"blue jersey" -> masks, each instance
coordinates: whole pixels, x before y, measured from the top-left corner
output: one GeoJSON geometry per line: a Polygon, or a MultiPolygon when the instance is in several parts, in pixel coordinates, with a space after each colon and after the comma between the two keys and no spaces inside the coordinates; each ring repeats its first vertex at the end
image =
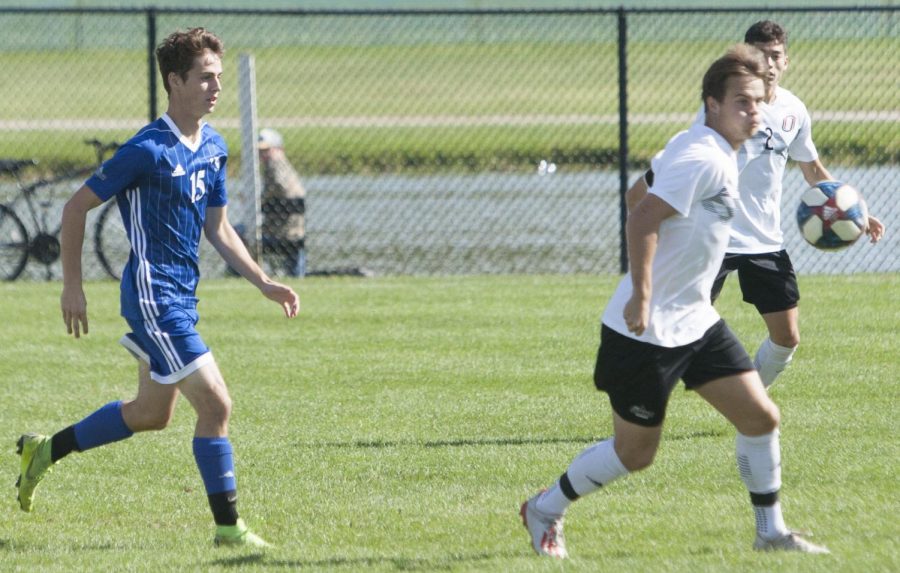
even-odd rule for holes
{"type": "Polygon", "coordinates": [[[131,248],[128,262],[122,274],[121,291],[121,314],[126,318],[152,320],[172,306],[192,311],[197,307],[196,288],[199,278],[199,244],[207,207],[221,207],[227,203],[226,176],[227,147],[222,137],[207,124],[202,125],[199,144],[191,145],[168,116],[164,115],[141,130],[98,169],[85,183],[98,197],[105,201],[115,196],[131,248]]]}

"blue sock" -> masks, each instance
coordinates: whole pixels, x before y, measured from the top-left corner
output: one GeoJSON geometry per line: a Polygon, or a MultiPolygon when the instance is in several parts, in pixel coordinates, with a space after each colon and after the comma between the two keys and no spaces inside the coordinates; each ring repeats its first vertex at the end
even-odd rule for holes
{"type": "Polygon", "coordinates": [[[212,438],[204,437],[194,437],[193,442],[193,450],[196,462],[200,472],[208,495],[236,491],[236,486],[232,447],[227,437],[212,438]]]}
{"type": "Polygon", "coordinates": [[[74,425],[75,436],[79,451],[83,451],[131,437],[133,433],[127,426],[122,415],[122,401],[115,401],[107,404],[74,425]]]}

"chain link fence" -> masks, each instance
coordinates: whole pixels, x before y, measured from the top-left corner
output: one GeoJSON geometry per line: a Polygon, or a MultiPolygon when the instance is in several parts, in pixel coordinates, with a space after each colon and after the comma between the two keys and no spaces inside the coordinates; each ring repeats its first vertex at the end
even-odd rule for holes
{"type": "MultiPolygon", "coordinates": [[[[370,272],[377,274],[616,273],[623,267],[620,195],[670,137],[690,124],[700,105],[700,81],[707,66],[759,19],[775,19],[788,29],[790,65],[782,83],[806,102],[813,119],[815,141],[830,172],[863,191],[871,211],[889,226],[886,239],[876,246],[859,243],[839,253],[817,251],[801,240],[792,215],[805,184],[799,170],[790,165],[784,181],[783,225],[789,252],[801,273],[900,272],[900,207],[888,198],[900,181],[900,92],[895,71],[900,67],[897,9],[706,10],[356,11],[352,12],[119,10],[0,10],[0,64],[14,80],[0,84],[0,158],[38,160],[19,174],[25,185],[44,177],[58,183],[34,189],[36,217],[31,216],[10,173],[0,176],[0,200],[19,216],[27,234],[40,235],[40,218],[49,236],[57,226],[61,205],[97,158],[85,139],[122,142],[165,108],[165,94],[148,59],[148,50],[174,29],[204,25],[226,41],[225,89],[216,112],[208,118],[230,143],[230,218],[237,223],[255,220],[249,189],[241,189],[237,54],[254,55],[260,126],[277,129],[306,189],[306,243],[309,273],[370,272]]],[[[30,257],[22,278],[60,278],[59,263],[44,251],[30,257]]],[[[94,218],[89,220],[84,273],[93,279],[106,276],[93,251],[94,218]]],[[[225,266],[204,242],[202,258],[205,276],[223,275],[225,266]]],[[[0,218],[0,234],[20,234],[0,218]]]]}

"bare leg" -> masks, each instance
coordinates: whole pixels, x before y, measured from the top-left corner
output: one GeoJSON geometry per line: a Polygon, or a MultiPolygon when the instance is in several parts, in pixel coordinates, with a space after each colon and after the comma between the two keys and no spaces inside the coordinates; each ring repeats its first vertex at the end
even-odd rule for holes
{"type": "Polygon", "coordinates": [[[179,392],[176,384],[161,384],[152,380],[150,376],[149,365],[145,362],[139,360],[139,379],[138,392],[135,399],[124,403],[122,407],[122,416],[127,426],[134,432],[164,429],[172,419],[179,392]]]}
{"type": "Polygon", "coordinates": [[[704,384],[696,389],[697,393],[727,418],[740,433],[749,436],[756,436],[770,433],[777,429],[780,421],[780,415],[777,407],[765,390],[756,371],[750,371],[745,373],[720,379],[704,384]]]}
{"type": "Polygon", "coordinates": [[[631,472],[639,471],[650,466],[658,449],[662,433],[662,425],[653,427],[642,426],[626,421],[613,411],[613,422],[615,438],[615,451],[624,466],[631,472]]]}
{"type": "Polygon", "coordinates": [[[232,403],[223,378],[216,363],[212,362],[205,365],[181,381],[177,385],[181,392],[191,404],[198,416],[195,431],[195,437],[224,437],[228,435],[228,423],[231,411],[232,403]]]}

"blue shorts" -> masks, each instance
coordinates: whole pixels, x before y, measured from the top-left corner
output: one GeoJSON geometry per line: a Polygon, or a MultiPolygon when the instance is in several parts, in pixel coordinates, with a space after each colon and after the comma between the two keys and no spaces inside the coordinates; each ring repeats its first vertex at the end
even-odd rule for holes
{"type": "Polygon", "coordinates": [[[162,384],[175,384],[206,364],[213,362],[212,354],[194,328],[199,318],[196,312],[171,307],[155,319],[145,320],[125,319],[133,331],[123,336],[120,343],[138,359],[149,364],[151,379],[162,384]]]}

